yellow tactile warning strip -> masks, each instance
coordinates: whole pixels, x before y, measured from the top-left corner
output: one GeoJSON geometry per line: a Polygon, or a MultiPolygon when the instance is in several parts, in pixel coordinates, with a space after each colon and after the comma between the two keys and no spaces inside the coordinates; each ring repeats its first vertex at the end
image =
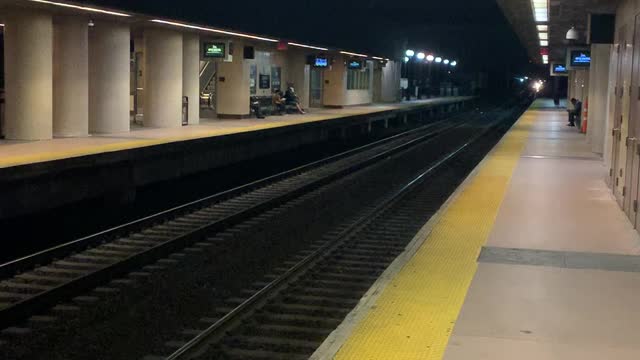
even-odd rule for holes
{"type": "MultiPolygon", "coordinates": [[[[184,133],[170,136],[159,136],[155,138],[139,139],[134,139],[124,136],[113,139],[96,137],[96,144],[83,144],[76,147],[67,145],[65,150],[56,145],[59,141],[74,141],[70,139],[63,139],[45,140],[51,144],[41,151],[27,151],[16,154],[7,155],[2,152],[2,147],[9,146],[23,146],[29,144],[0,144],[0,168],[29,164],[97,154],[131,149],[182,141],[264,130],[307,123],[327,121],[355,115],[372,114],[385,111],[399,109],[408,109],[425,105],[425,102],[408,104],[404,103],[342,109],[337,113],[328,113],[310,114],[292,119],[288,118],[284,121],[265,121],[255,125],[243,125],[240,119],[238,125],[231,127],[197,126],[184,128],[184,133]]],[[[471,99],[471,97],[453,97],[433,100],[427,103],[434,104],[453,103],[457,101],[471,99]]],[[[88,139],[81,137],[80,141],[88,139]]]]}
{"type": "Polygon", "coordinates": [[[410,360],[431,360],[442,359],[450,336],[477,267],[477,258],[490,233],[514,170],[526,143],[529,131],[538,113],[530,110],[525,113],[479,166],[474,176],[445,210],[420,249],[383,291],[376,303],[350,336],[334,359],[381,360],[405,359],[410,360]]]}

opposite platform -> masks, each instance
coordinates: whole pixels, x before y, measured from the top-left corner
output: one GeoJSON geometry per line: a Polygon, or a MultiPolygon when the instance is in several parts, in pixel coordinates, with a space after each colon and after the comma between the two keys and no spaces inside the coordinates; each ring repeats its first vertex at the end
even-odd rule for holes
{"type": "Polygon", "coordinates": [[[402,110],[410,110],[414,108],[452,104],[471,99],[471,97],[448,97],[389,104],[376,104],[364,106],[356,106],[337,109],[313,109],[311,113],[303,115],[270,116],[265,119],[219,120],[205,120],[199,125],[191,125],[180,128],[163,129],[159,128],[143,128],[134,130],[130,132],[77,138],[58,138],[51,140],[27,142],[0,140],[0,168],[9,167],[56,160],[145,147],[189,140],[199,139],[299,125],[388,112],[402,110]]]}
{"type": "Polygon", "coordinates": [[[375,302],[365,303],[351,319],[361,317],[350,337],[343,343],[335,358],[340,359],[547,359],[640,359],[640,346],[637,341],[640,330],[640,256],[640,238],[619,208],[604,182],[605,170],[600,159],[589,152],[583,136],[566,126],[566,111],[546,108],[548,102],[538,101],[521,118],[467,180],[443,210],[427,235],[420,234],[423,244],[379,293],[375,302]]]}

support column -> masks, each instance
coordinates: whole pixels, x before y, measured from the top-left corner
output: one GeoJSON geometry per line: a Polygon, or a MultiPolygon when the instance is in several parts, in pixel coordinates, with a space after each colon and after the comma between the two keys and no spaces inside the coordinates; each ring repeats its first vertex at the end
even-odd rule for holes
{"type": "Polygon", "coordinates": [[[130,31],[128,25],[106,22],[96,22],[95,26],[89,31],[89,131],[93,133],[106,133],[127,132],[130,128],[130,31]]]}
{"type": "Polygon", "coordinates": [[[54,23],[53,70],[53,136],[61,137],[88,136],[89,122],[88,118],[89,110],[88,94],[89,90],[88,69],[88,19],[71,16],[56,18],[54,23]]]}
{"type": "Polygon", "coordinates": [[[6,118],[5,131],[7,139],[20,140],[36,140],[51,139],[53,118],[52,107],[53,100],[52,89],[52,61],[53,51],[52,40],[53,34],[52,17],[48,14],[31,11],[10,13],[6,18],[4,33],[4,44],[6,103],[6,118]]]}
{"type": "Polygon", "coordinates": [[[144,126],[169,128],[181,126],[182,111],[183,61],[183,42],[181,33],[163,29],[152,28],[145,30],[145,97],[144,126]]]}
{"type": "Polygon", "coordinates": [[[200,62],[200,40],[198,34],[189,34],[187,33],[183,35],[183,72],[182,76],[183,80],[183,95],[189,98],[188,118],[189,124],[199,124],[200,116],[200,108],[199,104],[200,88],[199,78],[200,62]]]}

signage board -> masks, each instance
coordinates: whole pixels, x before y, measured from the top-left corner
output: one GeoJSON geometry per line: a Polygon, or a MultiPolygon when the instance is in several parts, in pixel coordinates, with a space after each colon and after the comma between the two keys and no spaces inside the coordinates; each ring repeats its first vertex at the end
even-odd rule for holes
{"type": "Polygon", "coordinates": [[[203,44],[203,58],[223,58],[226,56],[225,52],[226,44],[222,42],[207,42],[203,44]]]}
{"type": "Polygon", "coordinates": [[[568,69],[565,63],[551,63],[550,66],[550,75],[553,76],[568,76],[568,69]]]}

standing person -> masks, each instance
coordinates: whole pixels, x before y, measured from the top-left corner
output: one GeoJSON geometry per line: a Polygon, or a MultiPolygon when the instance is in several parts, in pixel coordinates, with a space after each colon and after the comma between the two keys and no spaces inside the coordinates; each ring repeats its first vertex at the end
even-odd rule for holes
{"type": "Polygon", "coordinates": [[[290,82],[284,96],[286,104],[291,105],[295,105],[297,109],[300,114],[305,114],[305,112],[301,107],[299,103],[299,99],[292,84],[290,82]]]}
{"type": "Polygon", "coordinates": [[[575,122],[577,118],[578,122],[580,119],[582,108],[582,104],[578,99],[574,98],[573,97],[570,101],[573,106],[573,110],[568,110],[569,116],[569,122],[566,126],[575,127],[575,122]]]}

